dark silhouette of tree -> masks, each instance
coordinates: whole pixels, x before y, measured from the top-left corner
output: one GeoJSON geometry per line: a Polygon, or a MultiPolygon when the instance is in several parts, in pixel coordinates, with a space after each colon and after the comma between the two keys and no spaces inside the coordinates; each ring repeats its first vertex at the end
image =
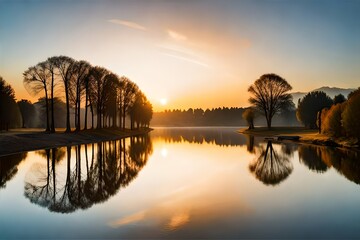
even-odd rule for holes
{"type": "Polygon", "coordinates": [[[91,69],[91,73],[90,75],[92,80],[90,81],[92,82],[94,91],[92,93],[93,102],[96,107],[97,121],[97,127],[98,129],[102,127],[102,117],[104,102],[104,98],[102,95],[105,83],[105,77],[110,73],[107,69],[100,67],[94,67],[91,69]]]}
{"type": "MultiPolygon", "coordinates": [[[[104,89],[103,95],[104,97],[104,104],[103,109],[104,115],[104,119],[108,118],[108,126],[110,127],[111,123],[110,121],[112,118],[112,126],[116,128],[117,108],[117,102],[118,98],[117,96],[119,85],[119,77],[115,74],[111,73],[106,76],[105,84],[104,89]]],[[[104,123],[107,121],[103,121],[104,123]]]]}
{"type": "Polygon", "coordinates": [[[66,109],[66,132],[71,132],[70,119],[70,89],[71,79],[73,78],[74,72],[74,68],[75,60],[69,57],[65,56],[59,56],[57,57],[53,57],[52,60],[54,64],[57,68],[62,82],[64,86],[65,95],[66,109]]]}
{"type": "MultiPolygon", "coordinates": [[[[313,129],[317,128],[317,123],[318,115],[320,116],[321,114],[322,109],[327,108],[329,108],[333,103],[332,99],[324,92],[320,91],[315,91],[309,93],[302,98],[299,102],[297,112],[296,112],[298,120],[302,122],[305,126],[313,129]]],[[[321,130],[321,123],[319,124],[321,130]]]]}
{"type": "Polygon", "coordinates": [[[249,153],[253,153],[255,152],[254,149],[254,136],[252,135],[246,135],[246,139],[247,143],[246,141],[247,150],[249,153]]]}
{"type": "Polygon", "coordinates": [[[29,93],[33,95],[38,95],[36,94],[40,93],[43,89],[45,98],[46,114],[46,131],[48,132],[50,131],[49,114],[49,104],[48,89],[50,85],[51,78],[51,74],[48,70],[46,63],[47,62],[42,62],[35,65],[37,66],[29,67],[23,74],[24,78],[23,82],[24,82],[25,87],[29,93]]]}
{"type": "MultiPolygon", "coordinates": [[[[54,99],[54,111],[51,107],[49,110],[50,115],[53,115],[52,112],[54,112],[54,117],[58,120],[55,122],[55,127],[59,127],[63,128],[66,127],[66,105],[60,98],[56,97],[54,99]]],[[[45,98],[39,98],[37,102],[34,105],[37,110],[38,116],[38,122],[39,122],[38,126],[43,127],[43,123],[47,120],[45,119],[46,115],[46,109],[45,98]]]]}
{"type": "Polygon", "coordinates": [[[151,103],[147,100],[146,96],[140,91],[137,91],[134,103],[130,106],[128,111],[130,116],[131,123],[131,127],[133,130],[135,123],[138,130],[141,127],[148,127],[150,123],[152,116],[152,107],[151,103]]]}
{"type": "Polygon", "coordinates": [[[120,108],[122,112],[122,129],[125,129],[126,122],[126,116],[129,110],[129,109],[135,101],[136,97],[136,93],[138,92],[138,88],[136,84],[134,83],[129,79],[124,76],[120,78],[120,86],[122,87],[120,90],[121,102],[118,104],[120,104],[120,108]]]}
{"type": "Polygon", "coordinates": [[[56,80],[55,82],[56,76],[56,57],[51,57],[50,59],[49,57],[45,63],[45,65],[51,76],[50,87],[50,106],[52,110],[51,113],[51,118],[50,131],[53,133],[55,133],[55,118],[54,114],[55,114],[53,110],[55,109],[54,105],[55,99],[54,91],[56,84],[56,80]]]}
{"type": "MultiPolygon", "coordinates": [[[[75,131],[79,131],[81,127],[82,102],[85,97],[85,120],[84,129],[87,129],[88,108],[90,107],[92,128],[94,127],[94,117],[96,113],[96,123],[98,128],[119,126],[125,129],[125,121],[127,116],[132,117],[130,111],[136,109],[141,105],[141,112],[136,112],[137,122],[138,126],[148,126],[152,116],[152,107],[150,103],[139,89],[137,85],[125,77],[119,78],[117,75],[106,69],[101,67],[92,67],[87,61],[78,61],[66,56],[57,56],[46,59],[46,61],[40,63],[24,72],[24,83],[28,90],[35,95],[44,90],[45,103],[46,109],[46,131],[55,132],[56,98],[54,94],[58,83],[62,83],[63,88],[61,93],[65,93],[66,113],[66,133],[71,131],[70,113],[74,112],[74,119],[75,131]],[[134,107],[135,101],[139,94],[138,102],[136,107],[134,107]]],[[[131,123],[133,129],[134,120],[131,123]]]]}
{"type": "Polygon", "coordinates": [[[34,105],[28,100],[23,99],[17,102],[17,103],[22,116],[22,128],[34,126],[34,117],[36,113],[36,111],[34,105]]]}
{"type": "Polygon", "coordinates": [[[347,103],[341,116],[342,120],[342,123],[347,135],[348,136],[352,137],[357,138],[358,142],[360,142],[360,90],[359,93],[356,93],[351,96],[347,102],[347,103]]]}
{"type": "Polygon", "coordinates": [[[0,189],[6,187],[6,183],[12,179],[16,174],[18,170],[17,166],[18,166],[20,162],[26,158],[27,154],[28,153],[18,153],[20,154],[15,154],[7,156],[0,157],[0,189]]]}
{"type": "Polygon", "coordinates": [[[257,160],[249,165],[250,172],[254,174],[256,178],[262,182],[266,185],[277,185],[288,177],[291,173],[293,169],[292,163],[290,162],[289,157],[285,154],[280,154],[276,152],[272,145],[272,141],[268,141],[267,145],[266,150],[262,148],[261,153],[257,160]]]}
{"type": "Polygon", "coordinates": [[[88,78],[91,67],[91,66],[88,62],[84,61],[75,61],[73,65],[73,77],[71,78],[70,89],[70,95],[73,102],[74,107],[75,111],[75,117],[74,119],[76,132],[80,130],[80,126],[81,118],[80,120],[81,101],[84,91],[84,85],[86,88],[86,82],[88,78]]]}
{"type": "Polygon", "coordinates": [[[47,159],[47,167],[42,167],[35,164],[27,175],[25,183],[25,196],[32,202],[48,209],[49,211],[63,213],[69,213],[81,209],[86,209],[96,204],[104,202],[117,193],[121,187],[127,187],[130,182],[136,178],[138,173],[145,165],[149,155],[152,151],[152,147],[151,140],[148,135],[131,138],[127,143],[124,139],[108,142],[102,142],[95,144],[71,147],[66,147],[66,158],[64,148],[61,148],[61,155],[57,149],[50,149],[38,152],[40,155],[47,159]],[[65,172],[65,176],[56,172],[61,168],[60,162],[66,160],[65,172]],[[88,155],[88,146],[92,148],[91,158],[88,155]],[[82,159],[82,148],[85,152],[85,159],[82,159]],[[130,142],[130,146],[125,144],[130,142]]]}
{"type": "Polygon", "coordinates": [[[14,128],[20,126],[21,118],[21,116],[18,105],[16,104],[15,97],[15,93],[13,89],[10,85],[6,83],[4,79],[0,76],[0,130],[7,130],[10,128],[14,128]]]}
{"type": "Polygon", "coordinates": [[[334,95],[333,104],[337,104],[345,102],[346,100],[345,96],[341,94],[339,94],[335,96],[334,95]]]}
{"type": "Polygon", "coordinates": [[[288,93],[292,88],[286,80],[279,76],[275,74],[264,74],[250,86],[248,90],[252,96],[249,98],[249,102],[256,108],[264,114],[266,119],[268,129],[271,128],[272,120],[273,116],[277,113],[281,112],[282,110],[287,109],[293,106],[292,98],[291,94],[288,93]]]}
{"type": "Polygon", "coordinates": [[[255,113],[253,109],[251,108],[249,108],[245,110],[242,115],[243,119],[248,123],[248,129],[254,129],[254,123],[255,113]]]}
{"type": "Polygon", "coordinates": [[[322,159],[321,152],[319,147],[315,146],[299,145],[299,150],[298,148],[299,154],[299,158],[300,162],[304,164],[306,166],[311,170],[317,172],[322,173],[327,171],[328,167],[322,159]]]}

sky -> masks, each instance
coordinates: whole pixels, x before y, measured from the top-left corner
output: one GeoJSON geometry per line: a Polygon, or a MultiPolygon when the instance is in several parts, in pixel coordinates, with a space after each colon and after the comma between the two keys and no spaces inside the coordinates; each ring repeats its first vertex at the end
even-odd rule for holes
{"type": "Polygon", "coordinates": [[[88,60],[91,64],[102,66],[122,76],[126,76],[138,85],[152,103],[155,111],[173,108],[184,109],[191,108],[236,107],[244,107],[249,105],[247,88],[264,73],[276,73],[288,81],[295,91],[308,91],[324,86],[348,88],[358,88],[360,83],[360,1],[356,0],[300,0],[261,0],[224,0],[220,1],[206,0],[156,0],[111,1],[107,0],[60,1],[50,0],[0,0],[0,74],[15,90],[17,99],[29,99],[34,102],[42,95],[32,96],[24,89],[22,74],[27,68],[47,59],[51,56],[66,55],[78,60],[88,60]]]}

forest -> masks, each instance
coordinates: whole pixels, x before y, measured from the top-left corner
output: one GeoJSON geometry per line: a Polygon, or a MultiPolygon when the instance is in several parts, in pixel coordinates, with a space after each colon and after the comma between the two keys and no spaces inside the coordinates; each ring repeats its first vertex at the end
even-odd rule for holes
{"type": "MultiPolygon", "coordinates": [[[[242,117],[247,108],[231,107],[223,107],[221,108],[216,108],[208,109],[204,110],[200,108],[190,108],[187,110],[173,109],[175,110],[166,110],[162,112],[154,112],[153,118],[151,122],[151,126],[246,126],[247,124],[246,120],[242,117]]],[[[274,120],[274,124],[281,126],[285,125],[294,126],[299,126],[300,124],[296,118],[296,113],[295,109],[291,109],[275,115],[274,120]]],[[[262,112],[256,111],[255,116],[256,114],[255,124],[259,126],[266,124],[266,120],[260,116],[262,112]]]]}
{"type": "Polygon", "coordinates": [[[26,89],[32,96],[42,95],[37,102],[33,104],[29,100],[23,99],[16,102],[15,93],[12,87],[0,76],[0,130],[19,127],[44,127],[47,132],[55,132],[55,128],[66,128],[65,132],[78,131],[82,129],[94,128],[115,127],[124,129],[128,126],[132,129],[149,126],[153,113],[152,106],[145,95],[135,83],[125,76],[120,77],[116,74],[103,67],[93,66],[85,60],[78,61],[66,56],[55,56],[28,68],[23,74],[23,82],[26,89]]]}

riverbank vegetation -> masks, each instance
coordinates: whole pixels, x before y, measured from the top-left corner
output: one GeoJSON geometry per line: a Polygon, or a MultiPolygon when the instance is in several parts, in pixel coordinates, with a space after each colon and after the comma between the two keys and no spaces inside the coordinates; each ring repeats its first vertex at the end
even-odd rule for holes
{"type": "MultiPolygon", "coordinates": [[[[298,101],[298,105],[296,112],[297,119],[308,129],[318,129],[318,133],[316,136],[314,131],[311,136],[304,136],[304,129],[300,129],[295,130],[296,134],[304,141],[309,141],[313,143],[318,143],[326,145],[359,146],[360,138],[360,88],[349,94],[347,99],[342,95],[336,95],[332,100],[325,92],[319,91],[310,92],[298,101]]],[[[249,122],[249,117],[246,113],[242,116],[248,123],[249,128],[243,133],[271,136],[277,136],[280,134],[294,135],[294,129],[288,128],[279,129],[270,127],[273,114],[295,107],[292,103],[292,96],[286,92],[292,89],[288,82],[276,74],[264,74],[250,86],[248,90],[251,94],[249,101],[254,109],[256,109],[265,116],[267,123],[267,130],[262,128],[258,129],[254,129],[253,118],[249,122]]]]}
{"type": "Polygon", "coordinates": [[[24,79],[24,85],[28,92],[34,96],[40,95],[39,101],[33,104],[27,100],[20,100],[16,105],[15,91],[0,77],[1,111],[0,120],[0,130],[6,130],[17,127],[36,127],[43,126],[47,132],[55,133],[56,127],[65,127],[67,132],[71,132],[72,128],[76,131],[83,129],[94,128],[98,129],[110,127],[124,129],[128,127],[132,129],[143,127],[148,127],[153,113],[152,106],[144,94],[135,83],[125,76],[121,77],[105,68],[98,66],[93,66],[85,61],[78,61],[66,56],[55,56],[30,67],[23,73],[24,79]]]}

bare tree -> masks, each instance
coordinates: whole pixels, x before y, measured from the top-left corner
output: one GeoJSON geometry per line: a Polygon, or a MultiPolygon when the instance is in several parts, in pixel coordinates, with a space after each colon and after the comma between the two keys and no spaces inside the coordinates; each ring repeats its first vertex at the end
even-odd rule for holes
{"type": "Polygon", "coordinates": [[[121,99],[122,101],[120,102],[121,106],[122,114],[122,128],[125,129],[125,126],[126,114],[128,111],[131,105],[135,102],[136,96],[136,94],[138,90],[138,86],[130,80],[124,76],[120,78],[120,85],[122,86],[121,91],[121,99]]]}
{"type": "Polygon", "coordinates": [[[73,68],[75,61],[75,60],[69,57],[65,56],[59,56],[53,58],[54,63],[56,67],[57,67],[63,83],[64,85],[65,97],[67,113],[66,116],[66,132],[70,132],[71,131],[70,122],[70,81],[72,79],[74,71],[73,72],[73,68]]]}
{"type": "Polygon", "coordinates": [[[81,100],[84,90],[85,82],[89,74],[90,69],[91,67],[89,63],[85,61],[76,61],[73,66],[73,76],[71,80],[73,84],[70,84],[70,95],[72,95],[74,100],[75,112],[75,125],[76,131],[80,131],[80,120],[81,100]]]}
{"type": "Polygon", "coordinates": [[[42,62],[36,65],[37,66],[29,67],[23,74],[24,78],[23,80],[25,87],[29,93],[33,95],[38,95],[36,94],[40,93],[43,89],[45,97],[46,113],[46,131],[50,131],[49,118],[49,114],[48,89],[50,85],[51,74],[48,70],[46,62],[42,62]]]}
{"type": "Polygon", "coordinates": [[[94,87],[94,91],[92,95],[94,100],[94,104],[96,105],[97,119],[97,127],[98,129],[102,127],[102,118],[104,103],[104,89],[106,80],[106,76],[111,73],[106,69],[101,67],[96,66],[98,67],[93,67],[91,70],[91,74],[90,74],[92,79],[91,82],[93,83],[94,87]]]}
{"type": "Polygon", "coordinates": [[[262,111],[265,116],[267,123],[267,127],[271,129],[271,124],[273,116],[278,113],[282,110],[287,109],[293,106],[292,98],[291,94],[288,93],[292,88],[286,80],[279,76],[275,74],[264,74],[250,86],[248,90],[252,95],[249,99],[249,101],[253,106],[262,111]]]}

